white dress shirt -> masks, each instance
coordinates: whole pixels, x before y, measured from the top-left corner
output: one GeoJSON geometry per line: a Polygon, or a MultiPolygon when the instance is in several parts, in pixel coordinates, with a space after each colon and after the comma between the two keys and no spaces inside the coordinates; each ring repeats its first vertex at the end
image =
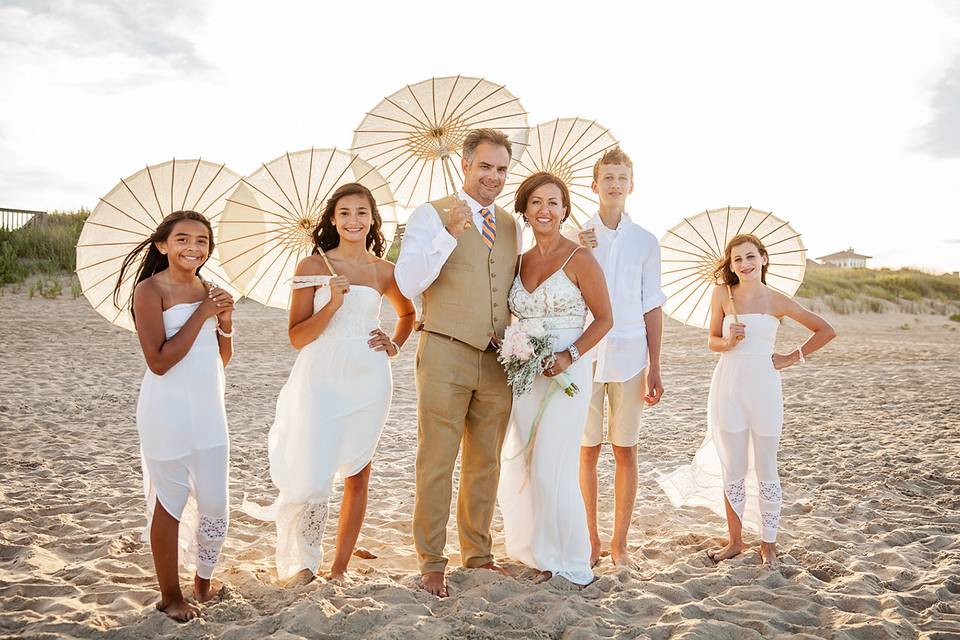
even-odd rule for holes
{"type": "MultiPolygon", "coordinates": [[[[457,240],[446,229],[434,207],[429,203],[425,203],[414,210],[408,219],[402,239],[400,253],[396,262],[394,275],[400,290],[409,300],[421,294],[435,281],[445,263],[457,245],[457,240]]],[[[481,234],[483,219],[480,210],[488,208],[496,226],[496,206],[485,207],[461,190],[457,194],[459,198],[467,202],[472,212],[472,226],[463,232],[481,234]]],[[[521,237],[520,226],[516,224],[518,252],[521,246],[521,237]]]]}
{"type": "Polygon", "coordinates": [[[584,227],[595,229],[598,245],[593,252],[604,273],[613,311],[613,327],[594,350],[596,363],[595,382],[623,382],[642,372],[648,366],[648,350],[644,314],[664,304],[667,299],[661,289],[660,247],[655,236],[632,221],[627,213],[623,213],[617,229],[613,230],[604,225],[598,213],[584,227]]]}

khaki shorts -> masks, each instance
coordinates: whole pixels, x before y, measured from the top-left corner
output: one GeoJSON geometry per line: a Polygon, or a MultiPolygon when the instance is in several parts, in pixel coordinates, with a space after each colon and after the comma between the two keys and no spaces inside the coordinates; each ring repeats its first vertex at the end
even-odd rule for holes
{"type": "Polygon", "coordinates": [[[580,446],[592,447],[600,445],[604,442],[603,433],[605,398],[608,405],[608,441],[615,446],[626,447],[636,446],[639,440],[640,418],[644,404],[643,397],[645,390],[645,369],[631,379],[623,382],[593,383],[590,409],[580,446]]]}

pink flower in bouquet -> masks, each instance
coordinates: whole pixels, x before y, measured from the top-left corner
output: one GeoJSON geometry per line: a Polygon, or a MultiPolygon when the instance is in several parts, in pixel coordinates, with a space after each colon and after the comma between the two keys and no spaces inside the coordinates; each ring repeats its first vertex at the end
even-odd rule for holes
{"type": "Polygon", "coordinates": [[[506,328],[500,351],[501,357],[506,358],[514,358],[521,361],[525,361],[531,358],[534,354],[534,348],[530,341],[529,336],[522,330],[518,324],[512,324],[506,328]]]}

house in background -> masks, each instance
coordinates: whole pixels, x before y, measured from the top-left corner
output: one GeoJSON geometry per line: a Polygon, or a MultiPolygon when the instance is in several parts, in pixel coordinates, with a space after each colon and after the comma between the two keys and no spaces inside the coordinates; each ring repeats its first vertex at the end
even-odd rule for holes
{"type": "Polygon", "coordinates": [[[856,253],[852,247],[846,250],[817,258],[822,264],[842,268],[866,268],[866,260],[872,257],[856,253]]]}

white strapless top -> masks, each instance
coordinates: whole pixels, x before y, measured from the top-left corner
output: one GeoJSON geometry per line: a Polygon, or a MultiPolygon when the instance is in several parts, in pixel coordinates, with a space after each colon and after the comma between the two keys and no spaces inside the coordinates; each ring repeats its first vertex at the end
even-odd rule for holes
{"type": "MultiPolygon", "coordinates": [[[[778,331],[781,321],[776,317],[768,314],[758,313],[749,313],[737,315],[740,323],[745,325],[745,337],[732,349],[723,353],[722,356],[726,357],[747,356],[772,356],[778,331]]],[[[733,315],[726,315],[723,320],[722,336],[729,336],[730,326],[733,321],[733,315]]]]}
{"type": "MultiPolygon", "coordinates": [[[[349,292],[345,295],[343,304],[330,320],[320,337],[331,339],[360,338],[369,339],[371,331],[379,327],[382,296],[378,290],[368,286],[351,284],[349,292]]],[[[314,295],[313,308],[314,314],[329,302],[331,293],[328,284],[332,276],[295,276],[292,280],[291,286],[295,289],[313,286],[317,288],[314,295]]]]}

